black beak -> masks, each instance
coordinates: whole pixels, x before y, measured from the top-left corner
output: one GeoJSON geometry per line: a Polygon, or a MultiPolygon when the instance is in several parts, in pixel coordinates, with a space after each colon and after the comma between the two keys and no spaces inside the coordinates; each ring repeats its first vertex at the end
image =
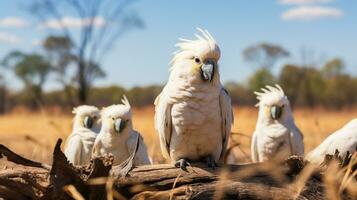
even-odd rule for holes
{"type": "Polygon", "coordinates": [[[213,77],[214,77],[215,67],[215,62],[213,61],[209,60],[205,62],[201,67],[201,76],[204,81],[212,81],[213,77]]]}
{"type": "Polygon", "coordinates": [[[87,129],[91,129],[93,126],[94,121],[92,117],[88,116],[87,115],[84,119],[84,127],[89,128],[87,129]]]}
{"type": "Polygon", "coordinates": [[[276,120],[280,118],[282,114],[282,108],[278,106],[272,106],[270,111],[271,113],[271,115],[272,119],[276,120]]]}
{"type": "Polygon", "coordinates": [[[114,124],[114,128],[117,133],[121,133],[125,128],[126,126],[126,122],[123,120],[119,118],[117,119],[116,119],[114,124]]]}

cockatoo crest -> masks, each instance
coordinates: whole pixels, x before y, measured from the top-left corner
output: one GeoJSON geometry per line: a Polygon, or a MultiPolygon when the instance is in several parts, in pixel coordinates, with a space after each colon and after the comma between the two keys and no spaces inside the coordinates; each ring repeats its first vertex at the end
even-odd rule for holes
{"type": "Polygon", "coordinates": [[[129,101],[125,95],[123,95],[122,101],[123,105],[127,106],[127,108],[128,106],[130,110],[131,106],[129,101]]]}
{"type": "Polygon", "coordinates": [[[94,131],[99,131],[96,129],[99,129],[101,120],[100,119],[100,112],[98,108],[94,106],[84,105],[80,105],[82,106],[75,107],[73,108],[72,113],[76,115],[75,116],[73,119],[73,130],[86,126],[84,121],[89,117],[91,121],[89,127],[85,127],[91,129],[94,131]]]}
{"type": "Polygon", "coordinates": [[[191,40],[180,38],[178,39],[182,42],[180,42],[175,45],[180,49],[174,53],[174,57],[171,62],[172,66],[178,60],[191,56],[196,55],[209,55],[217,60],[220,58],[220,50],[215,40],[209,32],[200,28],[196,28],[201,34],[202,35],[196,34],[195,35],[197,39],[195,40],[191,40]]]}
{"type": "Polygon", "coordinates": [[[90,115],[91,116],[95,115],[95,116],[99,115],[99,109],[97,107],[93,106],[85,105],[80,105],[82,106],[75,107],[73,108],[72,113],[73,114],[80,116],[90,115]]]}
{"type": "Polygon", "coordinates": [[[264,88],[260,88],[262,92],[254,92],[255,95],[256,93],[257,99],[260,101],[254,106],[258,107],[262,105],[266,105],[270,106],[275,105],[284,105],[289,103],[288,99],[283,90],[277,83],[275,86],[275,87],[268,85],[264,88]]]}
{"type": "Polygon", "coordinates": [[[124,95],[122,99],[122,104],[117,104],[106,107],[103,108],[101,112],[102,117],[103,119],[106,117],[111,117],[126,116],[127,118],[131,118],[131,107],[129,102],[126,96],[124,95]]]}

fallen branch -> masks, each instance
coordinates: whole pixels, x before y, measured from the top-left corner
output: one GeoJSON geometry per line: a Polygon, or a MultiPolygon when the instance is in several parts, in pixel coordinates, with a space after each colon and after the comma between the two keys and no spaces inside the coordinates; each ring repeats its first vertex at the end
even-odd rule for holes
{"type": "MultiPolygon", "coordinates": [[[[213,170],[199,164],[189,167],[187,172],[168,164],[136,167],[130,171],[133,166],[127,161],[128,165],[112,166],[113,156],[94,158],[88,166],[74,166],[68,162],[60,147],[62,140],[58,140],[53,152],[53,162],[49,171],[42,168],[43,164],[22,158],[1,144],[0,149],[1,155],[6,155],[8,160],[28,167],[17,167],[0,171],[0,197],[7,199],[71,199],[75,197],[87,199],[178,199],[269,199],[326,199],[325,192],[325,186],[322,180],[320,171],[316,171],[309,177],[303,177],[304,182],[298,190],[292,187],[295,180],[299,180],[299,177],[303,172],[307,163],[300,157],[291,157],[282,164],[272,163],[263,163],[236,165],[226,165],[213,170]]],[[[344,158],[334,155],[332,159],[340,160],[342,166],[347,166],[351,158],[350,154],[344,158]]]]}

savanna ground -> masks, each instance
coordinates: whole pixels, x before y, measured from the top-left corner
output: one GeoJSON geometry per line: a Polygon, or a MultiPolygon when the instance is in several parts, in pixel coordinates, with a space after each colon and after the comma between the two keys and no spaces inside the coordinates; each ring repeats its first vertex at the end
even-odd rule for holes
{"type": "MultiPolygon", "coordinates": [[[[72,123],[72,119],[71,110],[60,110],[56,109],[46,110],[34,113],[18,109],[6,115],[0,116],[0,142],[21,155],[27,158],[43,162],[50,163],[52,155],[52,150],[57,139],[62,137],[64,140],[71,131],[72,123]]],[[[357,109],[348,109],[336,111],[330,111],[322,109],[295,109],[294,112],[295,121],[303,133],[306,152],[314,148],[330,134],[340,128],[350,120],[357,117],[357,109]]],[[[234,149],[234,153],[241,162],[249,162],[250,150],[250,137],[254,130],[258,112],[258,108],[240,108],[234,108],[235,121],[232,132],[240,134],[234,134],[232,141],[238,142],[240,145],[234,149]]],[[[165,162],[161,155],[157,134],[154,129],[154,125],[153,121],[154,111],[154,107],[145,107],[147,108],[134,109],[133,113],[134,117],[134,127],[142,134],[149,149],[149,153],[152,157],[155,163],[161,163],[165,162]]]]}

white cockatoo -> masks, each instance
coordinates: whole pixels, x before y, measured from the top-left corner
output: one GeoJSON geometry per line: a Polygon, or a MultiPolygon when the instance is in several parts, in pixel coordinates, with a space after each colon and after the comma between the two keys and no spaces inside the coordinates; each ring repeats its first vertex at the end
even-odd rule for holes
{"type": "Polygon", "coordinates": [[[220,56],[220,49],[212,36],[205,30],[198,29],[202,35],[196,34],[197,40],[191,40],[181,39],[181,42],[176,45],[180,49],[175,54],[171,64],[169,80],[155,101],[155,126],[159,136],[161,149],[164,157],[170,159],[175,163],[175,166],[184,169],[189,165],[189,162],[203,161],[210,167],[215,167],[219,161],[223,158],[230,134],[233,117],[230,98],[220,81],[219,68],[218,63],[220,56]]]}
{"type": "Polygon", "coordinates": [[[262,92],[255,92],[259,101],[257,105],[259,108],[258,118],[255,131],[252,137],[251,150],[251,154],[253,162],[260,162],[269,160],[275,158],[280,159],[284,159],[292,155],[302,156],[304,152],[303,135],[295,124],[290,105],[289,100],[280,86],[276,84],[276,87],[266,86],[266,88],[261,88],[262,92]]]}
{"type": "Polygon", "coordinates": [[[100,129],[100,113],[98,108],[94,106],[83,105],[73,109],[72,113],[75,114],[73,122],[73,128],[72,132],[67,139],[67,140],[64,152],[67,158],[72,164],[77,165],[81,165],[88,164],[91,158],[91,154],[95,139],[100,129]]]}
{"type": "Polygon", "coordinates": [[[92,157],[103,156],[107,154],[111,154],[114,156],[114,160],[113,165],[118,165],[122,163],[127,159],[134,153],[136,144],[137,137],[139,137],[139,145],[138,150],[134,158],[133,165],[142,165],[151,164],[147,151],[147,148],[140,134],[133,129],[132,116],[131,107],[129,102],[125,96],[121,99],[123,104],[113,105],[106,107],[102,109],[101,114],[102,127],[97,137],[93,148],[92,157]]]}
{"type": "Polygon", "coordinates": [[[357,118],[352,120],[343,127],[330,135],[317,147],[313,150],[307,154],[306,159],[310,162],[319,165],[324,161],[325,155],[329,154],[330,155],[334,155],[335,151],[338,150],[341,157],[344,158],[348,152],[352,154],[357,150],[357,118]]]}

